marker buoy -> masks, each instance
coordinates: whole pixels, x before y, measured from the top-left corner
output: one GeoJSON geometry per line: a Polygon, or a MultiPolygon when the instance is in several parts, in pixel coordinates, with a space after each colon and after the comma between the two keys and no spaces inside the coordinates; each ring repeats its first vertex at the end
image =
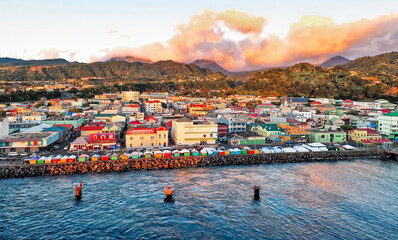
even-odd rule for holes
{"type": "Polygon", "coordinates": [[[75,195],[77,200],[80,200],[82,196],[82,193],[83,185],[81,181],[79,186],[75,186],[74,191],[75,189],[75,195]]]}
{"type": "Polygon", "coordinates": [[[260,191],[261,187],[259,186],[255,186],[253,187],[254,191],[254,199],[255,201],[259,201],[260,199],[260,191]]]}
{"type": "Polygon", "coordinates": [[[166,194],[166,198],[163,200],[166,202],[172,202],[173,200],[172,194],[173,194],[175,190],[171,187],[169,186],[164,188],[164,193],[166,194]]]}

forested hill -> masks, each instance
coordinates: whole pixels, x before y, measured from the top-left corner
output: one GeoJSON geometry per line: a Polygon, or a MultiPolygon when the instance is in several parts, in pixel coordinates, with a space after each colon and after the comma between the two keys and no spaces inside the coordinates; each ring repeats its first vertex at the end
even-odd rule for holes
{"type": "Polygon", "coordinates": [[[67,61],[67,60],[59,58],[60,59],[53,59],[33,60],[26,60],[11,58],[0,58],[0,67],[15,66],[47,66],[62,65],[71,63],[67,61]]]}
{"type": "Polygon", "coordinates": [[[270,96],[280,96],[287,95],[296,96],[323,97],[343,99],[351,98],[362,99],[379,97],[385,95],[395,95],[398,88],[398,82],[392,78],[388,77],[384,78],[378,78],[374,76],[353,72],[339,66],[332,68],[326,69],[307,63],[300,63],[288,68],[279,68],[258,72],[248,81],[242,85],[243,91],[259,95],[270,96]]]}
{"type": "Polygon", "coordinates": [[[398,77],[398,52],[392,52],[378,55],[371,57],[364,57],[358,58],[342,66],[351,70],[357,71],[368,74],[375,75],[388,75],[398,77]]]}
{"type": "Polygon", "coordinates": [[[73,63],[65,65],[51,66],[29,66],[7,67],[0,67],[0,80],[13,81],[30,81],[51,80],[74,79],[78,79],[86,77],[111,78],[117,78],[121,77],[128,78],[162,78],[174,79],[194,77],[202,77],[214,74],[211,70],[201,68],[193,64],[183,64],[171,61],[161,61],[153,63],[148,63],[117,61],[111,61],[109,62],[99,62],[86,64],[80,63],[73,63]]]}

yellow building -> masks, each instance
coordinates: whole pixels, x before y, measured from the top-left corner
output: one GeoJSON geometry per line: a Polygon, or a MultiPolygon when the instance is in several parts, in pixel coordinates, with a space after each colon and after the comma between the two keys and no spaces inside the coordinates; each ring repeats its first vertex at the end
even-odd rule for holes
{"type": "Polygon", "coordinates": [[[168,129],[164,127],[160,127],[158,128],[135,128],[128,131],[127,131],[125,139],[126,141],[126,148],[134,148],[157,147],[164,147],[168,146],[168,129]]]}
{"type": "Polygon", "coordinates": [[[129,90],[131,91],[123,91],[122,94],[122,101],[128,101],[139,102],[140,93],[137,91],[133,91],[129,90]]]}
{"type": "Polygon", "coordinates": [[[185,117],[180,119],[173,121],[172,128],[172,137],[176,145],[177,144],[215,144],[216,138],[217,140],[218,125],[214,123],[206,121],[195,122],[185,117]]]}
{"type": "Polygon", "coordinates": [[[370,129],[357,129],[353,130],[350,130],[348,133],[348,139],[354,141],[358,142],[360,141],[377,140],[381,140],[381,138],[382,138],[380,133],[374,130],[370,129]]]}
{"type": "Polygon", "coordinates": [[[191,104],[193,105],[189,105],[189,113],[195,116],[206,116],[208,112],[213,111],[214,111],[214,107],[212,105],[200,104],[191,104]]]}

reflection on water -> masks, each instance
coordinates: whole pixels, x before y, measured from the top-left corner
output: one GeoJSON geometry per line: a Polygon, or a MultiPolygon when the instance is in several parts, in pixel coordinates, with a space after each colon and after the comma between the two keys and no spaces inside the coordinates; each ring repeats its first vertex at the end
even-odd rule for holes
{"type": "Polygon", "coordinates": [[[139,171],[124,173],[110,173],[0,180],[0,239],[17,238],[37,239],[42,238],[67,239],[129,238],[152,238],[173,239],[177,238],[244,239],[299,239],[304,238],[331,239],[398,238],[398,209],[396,203],[398,199],[398,164],[393,162],[384,162],[376,160],[358,160],[342,162],[234,166],[148,171],[139,171]],[[172,204],[163,202],[164,197],[163,188],[167,185],[173,185],[176,190],[174,197],[176,201],[172,204]],[[81,201],[75,201],[72,184],[80,181],[84,183],[83,197],[81,201]],[[254,185],[261,185],[261,202],[252,201],[254,185]]]}

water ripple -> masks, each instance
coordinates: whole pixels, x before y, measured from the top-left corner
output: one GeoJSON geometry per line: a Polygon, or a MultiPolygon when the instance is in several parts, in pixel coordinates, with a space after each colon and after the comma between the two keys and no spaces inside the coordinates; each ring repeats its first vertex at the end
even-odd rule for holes
{"type": "Polygon", "coordinates": [[[364,159],[353,161],[337,162],[214,167],[151,171],[137,171],[125,173],[113,173],[60,176],[0,180],[0,239],[113,239],[117,238],[142,239],[317,239],[398,239],[398,174],[398,163],[364,159]],[[174,203],[165,203],[162,188],[172,184],[176,190],[174,203]],[[80,181],[84,183],[83,197],[81,201],[75,201],[72,186],[80,181]],[[262,185],[260,202],[252,201],[253,185],[262,185]]]}

